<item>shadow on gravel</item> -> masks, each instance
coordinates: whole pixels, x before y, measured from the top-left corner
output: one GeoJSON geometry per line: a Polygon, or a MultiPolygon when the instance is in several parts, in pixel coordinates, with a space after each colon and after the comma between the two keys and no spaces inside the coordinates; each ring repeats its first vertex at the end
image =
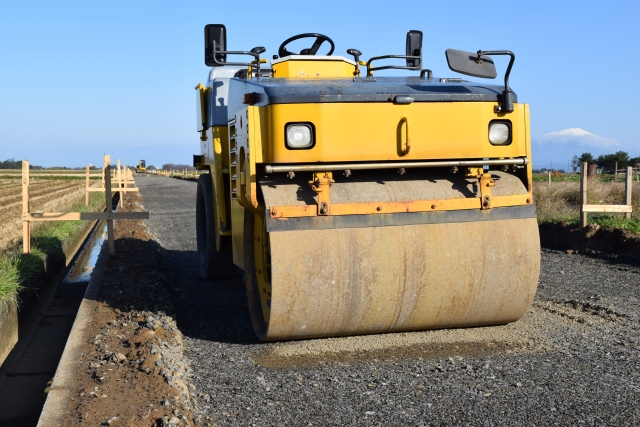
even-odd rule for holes
{"type": "Polygon", "coordinates": [[[109,291],[103,290],[103,295],[110,307],[125,312],[136,310],[156,312],[163,311],[170,316],[175,316],[179,328],[184,335],[203,340],[242,344],[254,344],[259,342],[255,336],[250,320],[245,289],[240,275],[234,280],[210,281],[202,279],[197,268],[195,251],[181,251],[167,250],[154,240],[143,242],[137,239],[120,238],[116,240],[116,254],[108,259],[108,268],[117,270],[112,276],[109,291]],[[154,265],[152,256],[147,253],[159,255],[163,262],[159,265],[154,265]]]}
{"type": "Polygon", "coordinates": [[[185,336],[209,341],[239,344],[256,344],[261,342],[256,338],[250,319],[245,288],[240,273],[236,279],[215,281],[207,281],[200,277],[197,261],[197,251],[184,251],[168,250],[160,246],[154,241],[157,250],[161,255],[164,262],[164,275],[167,280],[177,315],[178,327],[185,336]]]}

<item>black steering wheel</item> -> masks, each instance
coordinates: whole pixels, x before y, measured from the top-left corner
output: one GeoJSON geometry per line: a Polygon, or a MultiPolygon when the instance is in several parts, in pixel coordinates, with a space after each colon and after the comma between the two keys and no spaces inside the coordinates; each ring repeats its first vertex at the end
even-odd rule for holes
{"type": "Polygon", "coordinates": [[[283,42],[280,46],[278,50],[279,57],[282,58],[287,56],[296,55],[296,53],[291,52],[285,49],[286,45],[293,41],[304,38],[316,38],[313,44],[309,49],[304,49],[298,54],[303,55],[315,55],[319,49],[322,44],[326,41],[331,45],[331,49],[326,55],[328,56],[332,54],[335,46],[333,41],[328,37],[324,35],[317,33],[306,33],[293,36],[283,42]]]}

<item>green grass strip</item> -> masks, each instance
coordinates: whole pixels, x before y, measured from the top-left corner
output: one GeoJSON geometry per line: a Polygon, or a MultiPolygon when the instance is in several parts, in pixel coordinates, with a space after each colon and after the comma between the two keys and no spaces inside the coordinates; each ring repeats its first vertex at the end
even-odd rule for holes
{"type": "MultiPolygon", "coordinates": [[[[580,174],[565,173],[556,176],[552,173],[551,180],[552,183],[557,182],[580,182],[580,174]]],[[[595,181],[600,182],[625,182],[625,174],[620,172],[615,180],[616,176],[613,174],[600,174],[596,175],[595,181]]],[[[531,175],[534,182],[548,182],[548,174],[544,173],[535,173],[531,175]]],[[[589,182],[594,182],[590,177],[589,182]]],[[[636,178],[633,179],[634,183],[636,182],[636,178]]]]}
{"type": "MultiPolygon", "coordinates": [[[[31,243],[31,254],[22,254],[22,240],[12,245],[0,254],[0,305],[6,310],[8,306],[19,304],[18,297],[19,291],[29,284],[46,269],[47,261],[59,259],[64,260],[65,256],[62,249],[62,242],[76,235],[81,229],[84,221],[54,221],[48,222],[32,234],[31,243]]],[[[90,194],[88,207],[84,205],[84,197],[70,208],[68,212],[94,212],[101,209],[105,201],[105,194],[97,192],[90,194]]]]}
{"type": "MultiPolygon", "coordinates": [[[[640,219],[633,217],[629,219],[608,214],[590,213],[588,216],[588,224],[596,224],[602,227],[605,227],[613,229],[621,229],[629,231],[636,234],[640,234],[640,219]]],[[[558,216],[556,217],[539,219],[539,224],[549,223],[554,224],[560,223],[575,227],[579,227],[580,221],[579,217],[575,216],[558,216]]]]}

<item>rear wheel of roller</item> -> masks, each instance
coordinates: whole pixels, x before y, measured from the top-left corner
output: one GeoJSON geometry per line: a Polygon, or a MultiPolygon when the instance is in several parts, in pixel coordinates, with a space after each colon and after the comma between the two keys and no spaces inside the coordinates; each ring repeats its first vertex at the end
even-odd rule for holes
{"type": "Polygon", "coordinates": [[[209,280],[218,279],[226,279],[235,277],[237,272],[237,268],[232,261],[232,253],[229,251],[221,252],[217,251],[216,246],[215,209],[213,197],[211,175],[209,174],[204,174],[199,177],[197,188],[196,211],[196,227],[198,260],[202,277],[209,280]]]}
{"type": "Polygon", "coordinates": [[[251,319],[256,334],[260,340],[264,340],[266,336],[270,317],[271,297],[270,268],[269,239],[264,222],[264,217],[255,214],[247,209],[244,216],[245,282],[251,319]]]}

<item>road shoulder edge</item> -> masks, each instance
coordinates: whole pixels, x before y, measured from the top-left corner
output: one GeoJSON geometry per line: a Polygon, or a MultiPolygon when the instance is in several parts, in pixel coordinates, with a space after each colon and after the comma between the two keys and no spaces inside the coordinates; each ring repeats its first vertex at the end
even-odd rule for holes
{"type": "Polygon", "coordinates": [[[108,255],[106,240],[103,244],[88,286],[79,309],[60,361],[57,368],[44,406],[38,422],[37,427],[63,426],[66,417],[74,388],[78,362],[85,345],[92,319],[97,303],[98,292],[105,272],[108,255]]]}

